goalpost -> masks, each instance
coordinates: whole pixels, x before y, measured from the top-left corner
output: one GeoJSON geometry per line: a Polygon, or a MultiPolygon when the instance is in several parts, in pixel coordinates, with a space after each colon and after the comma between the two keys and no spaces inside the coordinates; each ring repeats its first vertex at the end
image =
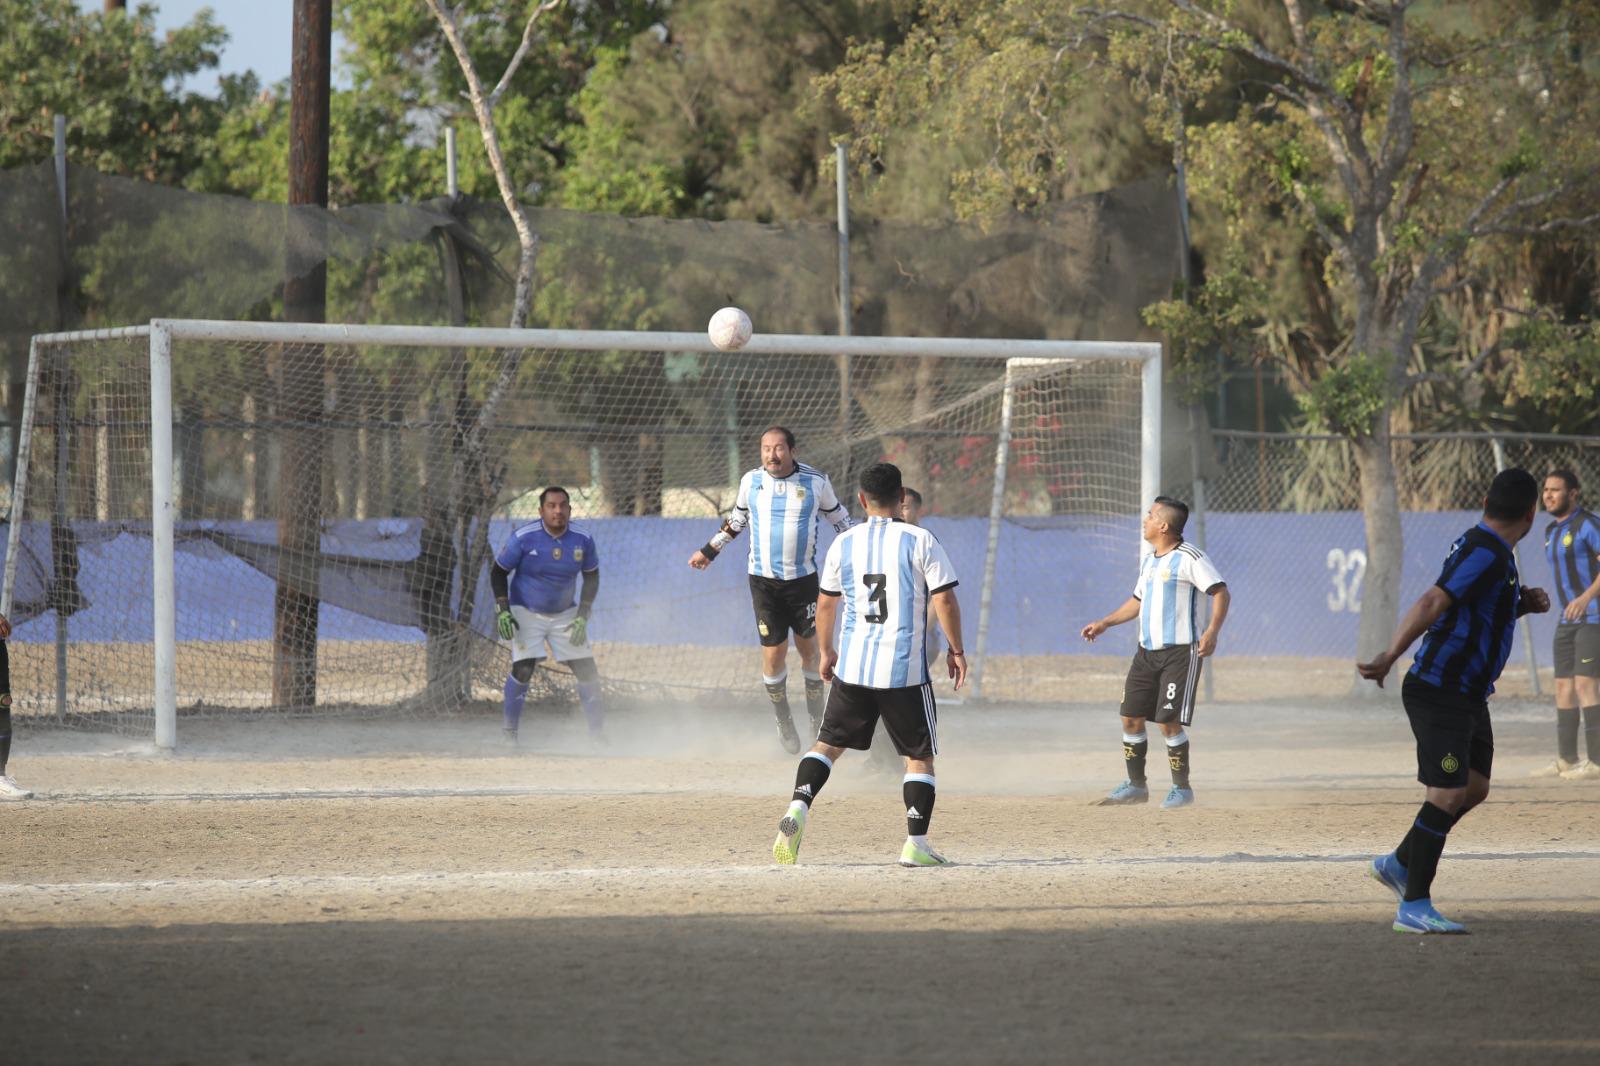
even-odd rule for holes
{"type": "Polygon", "coordinates": [[[755,693],[754,640],[741,549],[701,574],[684,564],[730,506],[762,429],[779,423],[795,431],[799,458],[825,471],[852,506],[859,471],[882,458],[900,465],[963,576],[974,695],[1048,699],[1087,603],[1125,590],[1143,505],[1159,492],[1161,361],[1158,344],[932,338],[757,335],[742,351],[720,352],[700,333],[528,330],[157,320],[142,326],[33,337],[0,607],[20,629],[11,646],[18,712],[151,734],[159,748],[175,747],[178,717],[345,710],[370,714],[437,714],[496,697],[507,663],[494,635],[486,563],[515,525],[536,518],[538,488],[559,483],[571,492],[575,522],[595,536],[604,582],[591,627],[603,680],[619,694],[707,700],[755,693]]]}

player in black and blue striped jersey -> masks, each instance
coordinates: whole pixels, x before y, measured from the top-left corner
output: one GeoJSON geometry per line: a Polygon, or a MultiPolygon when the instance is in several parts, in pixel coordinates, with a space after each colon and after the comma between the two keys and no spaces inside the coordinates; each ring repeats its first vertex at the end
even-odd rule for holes
{"type": "Polygon", "coordinates": [[[1525,470],[1511,468],[1495,476],[1484,501],[1483,521],[1454,541],[1436,583],[1407,611],[1388,650],[1369,663],[1357,664],[1360,675],[1381,685],[1391,667],[1420,635],[1424,640],[1402,685],[1402,699],[1416,742],[1419,781],[1425,786],[1425,801],[1398,849],[1369,863],[1369,874],[1395,892],[1400,902],[1392,928],[1411,933],[1464,933],[1466,927],[1442,917],[1431,903],[1431,885],[1450,830],[1467,812],[1487,798],[1495,746],[1487,701],[1511,651],[1516,618],[1549,610],[1549,598],[1541,589],[1522,589],[1512,547],[1531,530],[1540,494],[1538,482],[1525,470]]]}
{"type": "Polygon", "coordinates": [[[1551,568],[1561,617],[1556,629],[1553,651],[1559,749],[1555,761],[1535,772],[1535,776],[1573,779],[1600,778],[1600,518],[1578,505],[1579,483],[1575,472],[1560,468],[1545,478],[1542,494],[1544,509],[1555,519],[1546,526],[1544,542],[1546,558],[1551,568]],[[1587,759],[1580,759],[1577,745],[1580,719],[1584,728],[1587,759]]]}

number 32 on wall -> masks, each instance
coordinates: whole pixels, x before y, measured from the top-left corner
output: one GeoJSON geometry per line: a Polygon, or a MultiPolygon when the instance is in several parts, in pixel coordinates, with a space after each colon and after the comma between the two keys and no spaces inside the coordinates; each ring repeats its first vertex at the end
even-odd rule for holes
{"type": "Polygon", "coordinates": [[[1342,612],[1359,613],[1361,586],[1367,564],[1367,555],[1363,549],[1344,550],[1336,548],[1328,550],[1326,565],[1331,574],[1332,590],[1327,595],[1327,607],[1332,612],[1342,612]]]}

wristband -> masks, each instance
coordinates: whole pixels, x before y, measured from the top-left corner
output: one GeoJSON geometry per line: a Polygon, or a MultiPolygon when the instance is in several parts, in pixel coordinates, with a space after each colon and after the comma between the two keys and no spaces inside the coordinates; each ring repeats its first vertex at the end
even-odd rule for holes
{"type": "Polygon", "coordinates": [[[964,657],[964,652],[952,649],[948,649],[948,654],[955,656],[959,656],[964,657]]]}
{"type": "Polygon", "coordinates": [[[720,550],[709,541],[699,550],[709,559],[715,559],[718,555],[720,550]]]}

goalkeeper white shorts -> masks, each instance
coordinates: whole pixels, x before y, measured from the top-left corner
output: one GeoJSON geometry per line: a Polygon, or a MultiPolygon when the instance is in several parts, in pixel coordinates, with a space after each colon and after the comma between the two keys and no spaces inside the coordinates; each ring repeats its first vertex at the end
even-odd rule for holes
{"type": "Polygon", "coordinates": [[[518,625],[511,640],[512,662],[546,657],[545,646],[548,642],[550,656],[559,662],[594,657],[590,644],[576,645],[570,640],[569,628],[577,617],[577,605],[557,614],[541,614],[518,605],[511,605],[510,610],[518,625]]]}

